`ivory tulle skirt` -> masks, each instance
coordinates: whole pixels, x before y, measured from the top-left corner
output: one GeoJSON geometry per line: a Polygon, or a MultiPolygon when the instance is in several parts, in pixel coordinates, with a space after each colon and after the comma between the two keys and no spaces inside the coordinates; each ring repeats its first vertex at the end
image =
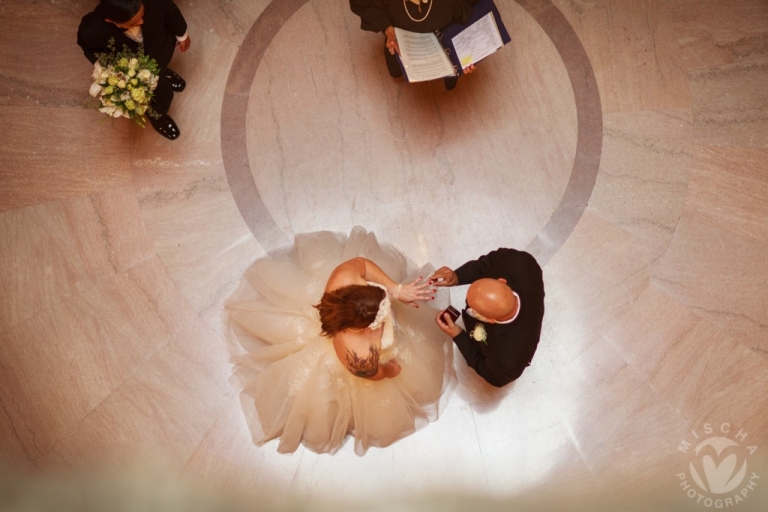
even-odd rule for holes
{"type": "Polygon", "coordinates": [[[396,282],[406,282],[431,273],[431,268],[410,268],[405,257],[391,246],[379,244],[373,234],[356,227],[349,236],[327,232],[298,235],[290,251],[279,257],[259,259],[246,272],[239,288],[227,303],[226,327],[235,376],[241,392],[241,403],[255,443],[259,444],[280,437],[278,452],[294,452],[301,442],[312,451],[333,453],[341,447],[348,435],[354,437],[355,451],[362,455],[370,446],[385,447],[435,420],[456,380],[452,367],[452,342],[434,323],[437,310],[424,304],[418,309],[393,301],[394,344],[380,355],[380,361],[395,359],[403,369],[396,378],[371,381],[354,376],[338,360],[330,339],[320,336],[319,316],[313,306],[319,302],[330,273],[340,263],[359,255],[375,262],[396,282]]]}

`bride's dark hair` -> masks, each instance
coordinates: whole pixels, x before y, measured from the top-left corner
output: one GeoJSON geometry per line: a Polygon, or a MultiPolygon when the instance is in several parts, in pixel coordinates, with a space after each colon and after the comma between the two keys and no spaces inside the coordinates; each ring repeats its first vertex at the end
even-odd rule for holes
{"type": "Polygon", "coordinates": [[[321,335],[328,337],[332,337],[337,333],[346,329],[360,329],[368,327],[375,319],[379,308],[379,304],[384,298],[386,293],[382,288],[366,285],[349,285],[324,294],[319,304],[314,306],[319,312],[322,330],[321,335]]]}

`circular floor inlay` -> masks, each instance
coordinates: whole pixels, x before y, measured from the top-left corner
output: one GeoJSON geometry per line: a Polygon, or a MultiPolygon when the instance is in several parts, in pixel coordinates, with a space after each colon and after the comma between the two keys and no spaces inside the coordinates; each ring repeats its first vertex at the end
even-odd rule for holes
{"type": "Polygon", "coordinates": [[[289,243],[283,232],[304,232],[318,226],[344,231],[355,223],[415,232],[408,245],[435,247],[445,237],[452,246],[465,245],[478,225],[494,239],[508,240],[510,246],[527,246],[544,263],[563,244],[588,202],[599,162],[603,126],[596,84],[584,50],[570,26],[549,1],[520,2],[541,28],[516,4],[500,5],[513,35],[515,49],[506,48],[483,70],[484,76],[468,77],[453,93],[444,92],[439,83],[407,85],[393,82],[386,74],[377,41],[350,22],[345,3],[291,0],[271,3],[248,32],[230,73],[222,113],[222,151],[227,174],[237,206],[257,240],[268,250],[289,243]],[[462,218],[467,228],[446,227],[454,238],[438,236],[442,218],[462,218]],[[298,45],[302,37],[322,44],[298,45]]]}

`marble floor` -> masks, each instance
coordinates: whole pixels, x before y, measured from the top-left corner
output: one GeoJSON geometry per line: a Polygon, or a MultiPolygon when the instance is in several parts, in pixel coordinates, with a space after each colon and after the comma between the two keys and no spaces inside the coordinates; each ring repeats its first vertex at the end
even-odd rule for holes
{"type": "Polygon", "coordinates": [[[189,84],[171,106],[183,136],[173,143],[121,120],[110,122],[92,108],[87,93],[91,68],[75,43],[76,25],[96,0],[3,0],[0,15],[0,229],[0,462],[15,473],[50,474],[149,467],[229,493],[252,493],[281,498],[371,503],[450,495],[559,504],[573,510],[611,495],[638,505],[662,498],[697,511],[708,507],[685,494],[693,453],[679,447],[711,435],[735,438],[757,483],[745,495],[741,510],[762,510],[768,500],[768,53],[768,1],[755,0],[496,0],[513,40],[447,93],[440,82],[408,84],[387,76],[379,36],[361,31],[345,0],[176,0],[189,23],[192,48],[171,63],[189,84]],[[516,383],[498,390],[485,384],[455,355],[460,384],[439,421],[386,449],[373,449],[360,458],[348,442],[337,455],[318,455],[301,448],[292,455],[277,454],[275,443],[253,446],[234,387],[221,325],[222,306],[251,262],[310,230],[349,231],[363,225],[419,263],[455,267],[501,245],[529,250],[543,265],[547,295],[543,335],[532,365],[516,383]]]}

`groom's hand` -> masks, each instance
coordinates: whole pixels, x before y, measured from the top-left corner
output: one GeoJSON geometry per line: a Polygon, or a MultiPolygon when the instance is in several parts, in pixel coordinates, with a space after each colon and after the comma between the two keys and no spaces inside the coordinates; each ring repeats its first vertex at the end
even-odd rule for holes
{"type": "Polygon", "coordinates": [[[189,48],[191,44],[191,39],[188,35],[187,38],[182,41],[177,41],[176,46],[176,50],[182,53],[186,52],[189,48]]]}
{"type": "Polygon", "coordinates": [[[455,273],[449,268],[444,266],[439,269],[429,278],[429,282],[434,286],[438,286],[447,287],[454,286],[458,284],[458,279],[455,273]]]}
{"type": "Polygon", "coordinates": [[[451,317],[446,312],[442,311],[436,315],[435,320],[439,328],[444,332],[450,337],[453,338],[459,334],[462,329],[454,323],[451,317]]]}

